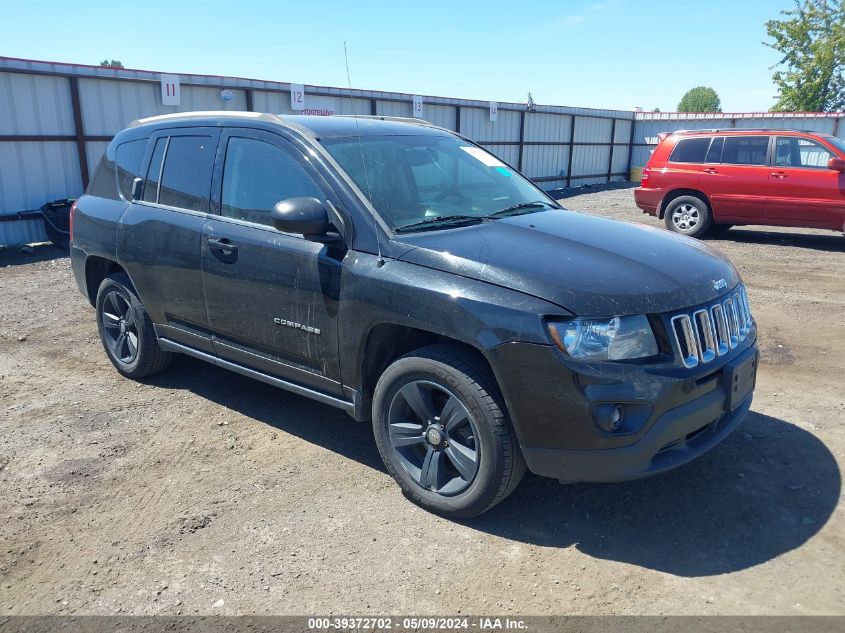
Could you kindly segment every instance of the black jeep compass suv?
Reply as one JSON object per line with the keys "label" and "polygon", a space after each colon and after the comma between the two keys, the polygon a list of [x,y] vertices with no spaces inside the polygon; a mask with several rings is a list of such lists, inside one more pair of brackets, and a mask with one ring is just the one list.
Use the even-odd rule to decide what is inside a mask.
{"label": "black jeep compass suv", "polygon": [[688,462],[725,438],[749,411],[757,366],[756,329],[737,270],[710,247],[689,238],[565,210],[512,168],[467,139],[420,121],[367,117],[313,117],[244,113],[190,113],[137,120],[112,140],[88,190],[72,210],[71,256],[77,284],[96,310],[98,328],[107,356],[122,375],[138,379],[165,369],[174,353],[183,353],[340,408],[357,420],[371,420],[376,443],[389,471],[410,499],[436,512],[457,517],[479,515],[515,489],[525,470],[564,481],[616,481],[659,473]]}

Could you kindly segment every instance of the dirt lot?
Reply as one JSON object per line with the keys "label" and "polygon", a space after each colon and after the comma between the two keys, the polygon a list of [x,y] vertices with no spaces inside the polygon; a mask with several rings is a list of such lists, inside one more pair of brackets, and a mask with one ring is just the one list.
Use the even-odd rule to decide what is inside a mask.
{"label": "dirt lot", "polygon": [[[565,486],[529,475],[513,497],[480,519],[459,524],[430,515],[407,502],[382,467],[369,430],[338,411],[188,358],[179,358],[169,372],[141,384],[122,379],[107,361],[98,341],[93,312],[74,287],[68,261],[46,247],[28,255],[0,253],[0,614],[416,613],[845,614],[845,514],[840,503],[845,411],[845,237],[821,231],[761,229],[734,229],[716,243],[741,269],[759,325],[763,357],[752,415],[729,439],[698,461],[665,476],[626,484]],[[659,226],[639,215],[627,188],[572,195],[564,202],[572,208]]]}

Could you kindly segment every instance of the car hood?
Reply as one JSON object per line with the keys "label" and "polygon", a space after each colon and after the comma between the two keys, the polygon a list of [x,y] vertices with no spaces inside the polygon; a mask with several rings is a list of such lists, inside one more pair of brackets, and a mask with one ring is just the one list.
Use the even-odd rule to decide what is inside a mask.
{"label": "car hood", "polygon": [[699,241],[662,230],[566,210],[556,209],[497,220],[459,228],[396,236],[395,242],[402,252],[398,259],[523,292],[556,304],[577,315],[602,316],[667,312],[708,302],[722,295],[740,280],[732,264],[716,250]]}

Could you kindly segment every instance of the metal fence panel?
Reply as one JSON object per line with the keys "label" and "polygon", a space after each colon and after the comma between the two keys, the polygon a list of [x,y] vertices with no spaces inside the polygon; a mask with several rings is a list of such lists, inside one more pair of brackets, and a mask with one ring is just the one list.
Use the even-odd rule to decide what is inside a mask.
{"label": "metal fence panel", "polygon": [[654,146],[636,146],[633,148],[631,164],[633,168],[643,167],[647,164],[652,152],[653,152]]}
{"label": "metal fence panel", "polygon": [[259,91],[257,90],[253,92],[253,107],[255,111],[279,114],[291,114],[290,101],[290,93]]}
{"label": "metal fence panel", "polygon": [[89,173],[92,179],[93,179],[96,169],[101,159],[107,148],[109,143],[105,141],[91,141],[86,143],[86,154],[87,156]]}
{"label": "metal fence panel", "polygon": [[572,170],[571,177],[574,184],[592,184],[596,182],[602,182],[606,180],[604,175],[607,170],[610,154],[610,146],[577,145],[573,149]]}
{"label": "metal fence panel", "polygon": [[[569,145],[530,145],[525,147],[522,172],[530,178],[545,178],[559,175],[563,179],[566,175],[566,168],[568,164]],[[542,186],[546,187],[548,183],[544,182]]]}
{"label": "metal fence panel", "polygon": [[[283,98],[287,99],[287,106],[284,113],[290,113],[308,115],[369,115],[371,106],[369,100],[359,99],[337,96],[325,96],[309,95],[306,90],[305,101],[305,109],[300,112],[291,112],[290,107],[290,98],[289,93],[282,93]],[[253,109],[260,111],[255,104]]]}
{"label": "metal fence panel", "polygon": [[377,100],[377,114],[385,116],[410,117],[412,116],[412,105],[411,101],[404,102],[402,101],[393,101]]}
{"label": "metal fence panel", "polygon": [[790,118],[767,118],[765,119],[743,119],[735,120],[735,127],[739,129],[746,128],[798,129],[806,131],[810,131],[826,133],[832,133],[834,129],[834,119],[828,118],[811,118],[798,120]]}
{"label": "metal fence panel", "polygon": [[584,143],[606,143],[610,142],[611,138],[612,121],[608,119],[602,119],[590,117],[576,117],[575,124],[575,132],[574,141]]}
{"label": "metal fence panel", "polygon": [[[526,115],[525,141],[530,142],[548,142],[553,141],[568,142],[571,131],[571,125],[572,117],[565,115],[542,113],[531,113]],[[550,171],[547,175],[552,175],[555,171]]]}
{"label": "metal fence panel", "polygon": [[0,142],[0,214],[40,208],[47,201],[68,197],[76,197],[82,193],[82,183],[75,143],[67,141],[16,142]]}
{"label": "metal fence panel", "polygon": [[488,144],[483,146],[488,151],[496,156],[504,162],[516,168],[518,161],[518,147],[511,145],[504,145]]}
{"label": "metal fence panel", "polygon": [[424,119],[434,124],[451,130],[455,130],[456,116],[456,111],[454,106],[443,106],[426,104],[424,107]]}
{"label": "metal fence panel", "polygon": [[74,133],[74,126],[68,78],[0,72],[0,135],[70,135]]}
{"label": "metal fence panel", "polygon": [[0,221],[0,246],[25,244],[43,242],[48,240],[43,218],[30,218],[14,221]]}
{"label": "metal fence panel", "polygon": [[630,141],[631,129],[633,125],[633,121],[620,119],[616,121],[613,142],[627,145]]}
{"label": "metal fence panel", "polygon": [[520,128],[520,112],[498,110],[497,121],[493,122],[489,121],[489,110],[480,108],[463,108],[461,115],[461,133],[477,142],[492,141],[499,141],[514,142],[519,140]]}
{"label": "metal fence panel", "polygon": [[629,154],[627,145],[614,145],[613,150],[611,168],[612,174],[623,174],[619,176],[611,176],[610,180],[614,181],[629,180],[629,175],[627,174],[628,164],[628,156]]}
{"label": "metal fence panel", "polygon": [[234,111],[246,109],[245,93],[239,90],[232,90],[233,96],[232,101],[223,101],[219,88],[196,86],[181,86],[181,102],[179,106],[166,106],[161,104],[161,94],[159,82],[122,81],[80,78],[79,82],[80,98],[84,130],[87,135],[100,136],[112,136],[124,128],[133,120],[170,113],[192,111],[227,110]]}

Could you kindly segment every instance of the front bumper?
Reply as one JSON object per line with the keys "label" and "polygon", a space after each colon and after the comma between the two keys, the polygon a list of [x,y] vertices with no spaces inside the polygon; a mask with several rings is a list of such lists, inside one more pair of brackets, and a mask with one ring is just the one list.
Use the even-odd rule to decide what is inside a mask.
{"label": "front bumper", "polygon": [[[610,482],[639,478],[664,472],[693,460],[720,442],[737,427],[749,411],[754,388],[740,402],[731,401],[728,367],[752,362],[755,373],[757,354],[756,337],[750,336],[741,348],[734,350],[717,365],[695,371],[683,370],[655,371],[645,365],[578,365],[567,362],[556,348],[534,345],[504,344],[496,349],[505,364],[495,365],[499,380],[528,468],[535,474],[570,482]],[[643,424],[632,431],[616,435],[603,433],[596,428],[593,414],[597,406],[609,402],[630,405],[646,411]]]}
{"label": "front bumper", "polygon": [[751,394],[731,412],[724,411],[724,394],[716,390],[705,396],[669,411],[660,418],[643,438],[631,445],[614,449],[594,450],[576,450],[533,448],[523,448],[523,453],[530,470],[535,474],[568,482],[609,482],[629,480],[659,474],[685,464],[706,452],[720,442],[735,429],[748,413],[752,399]]}

